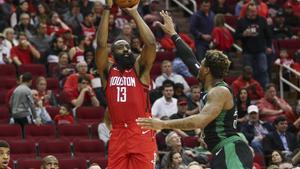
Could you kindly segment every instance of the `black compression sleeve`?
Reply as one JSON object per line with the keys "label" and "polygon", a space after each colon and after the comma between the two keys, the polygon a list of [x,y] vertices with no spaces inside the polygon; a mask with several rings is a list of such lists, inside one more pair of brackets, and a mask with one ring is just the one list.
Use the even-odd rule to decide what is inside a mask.
{"label": "black compression sleeve", "polygon": [[171,37],[176,46],[177,53],[178,55],[187,66],[188,67],[190,72],[196,77],[198,76],[198,72],[199,72],[200,65],[191,49],[189,47],[180,37],[178,34],[176,34]]}

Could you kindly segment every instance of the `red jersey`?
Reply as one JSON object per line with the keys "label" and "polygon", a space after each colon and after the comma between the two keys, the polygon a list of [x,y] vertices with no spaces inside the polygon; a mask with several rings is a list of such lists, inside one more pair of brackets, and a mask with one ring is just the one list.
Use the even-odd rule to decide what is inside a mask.
{"label": "red jersey", "polygon": [[76,52],[75,53],[72,59],[72,63],[75,64],[82,62],[85,62],[84,55],[84,50],[80,49],[79,47],[75,47]]}
{"label": "red jersey", "polygon": [[109,111],[112,122],[112,126],[124,123],[134,123],[138,117],[151,117],[150,110],[150,104],[148,96],[148,86],[142,84],[139,79],[134,69],[126,70],[123,72],[119,71],[116,67],[112,67],[109,73],[106,90],[106,94]]}
{"label": "red jersey", "polygon": [[67,115],[63,115],[57,114],[59,115],[56,115],[54,119],[55,123],[59,125],[62,124],[74,124],[74,120],[73,116],[69,114]]}
{"label": "red jersey", "polygon": [[11,57],[14,58],[16,57],[20,60],[22,64],[31,64],[33,63],[31,55],[31,52],[29,48],[25,49],[23,49],[19,46],[14,46],[13,48],[12,46],[11,53]]}

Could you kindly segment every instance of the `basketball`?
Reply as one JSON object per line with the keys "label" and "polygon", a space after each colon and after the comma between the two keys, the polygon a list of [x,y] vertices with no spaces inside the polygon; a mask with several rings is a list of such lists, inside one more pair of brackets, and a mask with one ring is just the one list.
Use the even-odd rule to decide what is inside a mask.
{"label": "basketball", "polygon": [[139,0],[115,0],[114,2],[121,8],[129,8],[134,6],[139,3]]}

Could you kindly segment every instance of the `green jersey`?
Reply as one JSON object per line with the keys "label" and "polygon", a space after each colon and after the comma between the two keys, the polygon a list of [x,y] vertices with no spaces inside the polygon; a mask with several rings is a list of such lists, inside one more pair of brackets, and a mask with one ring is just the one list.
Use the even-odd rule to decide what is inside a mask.
{"label": "green jersey", "polygon": [[[204,132],[204,139],[208,146],[208,150],[212,150],[215,146],[223,140],[227,138],[232,136],[237,135],[236,126],[237,112],[234,104],[234,106],[229,110],[222,110],[220,114],[210,123],[205,127]],[[232,94],[231,90],[226,83],[222,81],[222,82],[217,83],[214,87],[221,86],[227,87],[230,91]],[[202,99],[202,103],[205,104],[207,100],[207,93],[203,95]]]}

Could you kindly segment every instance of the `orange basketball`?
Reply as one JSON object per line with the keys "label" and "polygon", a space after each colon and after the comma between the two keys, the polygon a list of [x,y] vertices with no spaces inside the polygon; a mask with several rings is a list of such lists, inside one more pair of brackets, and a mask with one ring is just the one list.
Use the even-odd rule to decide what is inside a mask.
{"label": "orange basketball", "polygon": [[139,0],[115,0],[115,3],[121,8],[129,8],[134,6],[139,3]]}

